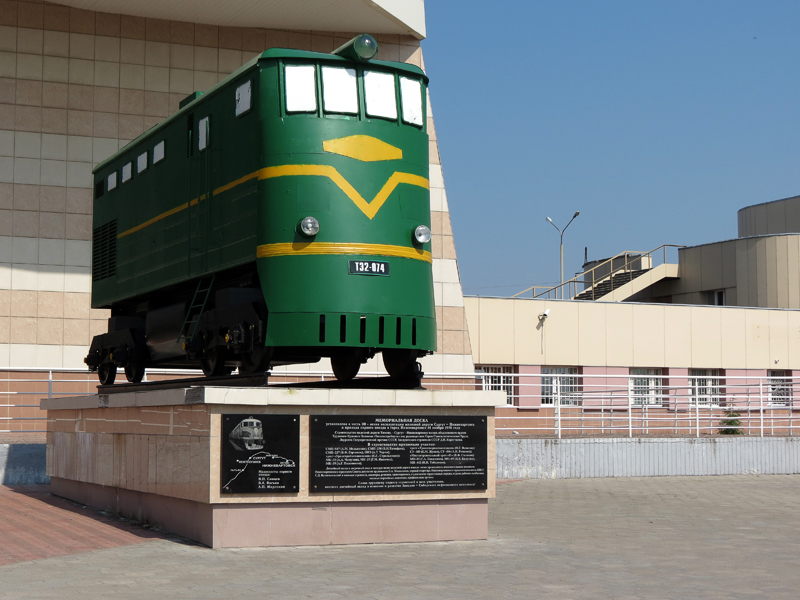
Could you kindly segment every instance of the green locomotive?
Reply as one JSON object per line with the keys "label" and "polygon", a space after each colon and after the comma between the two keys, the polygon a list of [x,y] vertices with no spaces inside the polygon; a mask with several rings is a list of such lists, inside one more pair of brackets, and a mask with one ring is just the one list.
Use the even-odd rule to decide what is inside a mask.
{"label": "green locomotive", "polygon": [[426,75],[408,64],[373,60],[378,45],[371,36],[361,35],[331,54],[270,48],[205,93],[196,92],[181,103],[180,110],[95,167],[92,307],[111,309],[108,332],[94,337],[85,362],[104,384],[112,383],[120,366],[129,382],[141,381],[146,367],[181,368],[201,366],[206,376],[263,371],[273,365],[314,362],[329,356],[337,379],[351,380],[365,361],[380,351],[389,374],[397,378],[414,377],[418,358],[437,349],[430,246],[430,208],[426,122]]}

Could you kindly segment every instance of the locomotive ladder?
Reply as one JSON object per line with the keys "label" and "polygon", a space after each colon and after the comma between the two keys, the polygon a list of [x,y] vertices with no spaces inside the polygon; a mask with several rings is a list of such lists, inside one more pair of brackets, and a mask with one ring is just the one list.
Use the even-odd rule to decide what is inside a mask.
{"label": "locomotive ladder", "polygon": [[182,341],[190,341],[194,338],[199,324],[200,318],[203,313],[215,279],[215,275],[200,278],[184,321],[176,341],[179,345]]}

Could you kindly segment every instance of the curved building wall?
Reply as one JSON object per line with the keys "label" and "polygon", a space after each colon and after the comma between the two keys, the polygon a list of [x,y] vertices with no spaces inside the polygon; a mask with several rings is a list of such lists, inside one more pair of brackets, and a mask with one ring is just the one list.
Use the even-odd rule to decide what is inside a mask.
{"label": "curved building wall", "polygon": [[800,233],[800,195],[780,200],[749,206],[738,211],[738,237],[742,238],[756,236],[790,233]]}

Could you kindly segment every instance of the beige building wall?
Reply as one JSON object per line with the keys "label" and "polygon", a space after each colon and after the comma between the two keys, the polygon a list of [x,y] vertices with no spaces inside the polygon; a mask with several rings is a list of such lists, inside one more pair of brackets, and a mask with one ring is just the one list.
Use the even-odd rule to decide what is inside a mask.
{"label": "beige building wall", "polygon": [[[526,299],[499,299],[467,297],[465,301],[475,364],[568,366],[754,369],[800,369],[800,311],[791,310],[603,302],[549,301]],[[551,311],[546,319],[538,318],[547,310]]]}
{"label": "beige building wall", "polygon": [[[90,311],[92,207],[92,169],[96,164],[178,109],[178,102],[194,90],[206,90],[266,48],[281,47],[330,52],[356,34],[348,32],[292,31],[217,26],[84,11],[50,3],[0,1],[0,367],[81,367],[92,335],[105,331],[107,311]],[[471,372],[472,364],[455,249],[433,119],[429,111],[433,265],[439,333],[439,354],[424,360],[427,372]],[[402,61],[423,66],[419,40],[412,36],[378,35],[380,59]]]}
{"label": "beige building wall", "polygon": [[780,200],[755,205],[743,208],[737,213],[738,225],[738,237],[747,237],[787,233],[800,233],[800,195]]}
{"label": "beige building wall", "polygon": [[670,301],[677,304],[709,305],[709,292],[723,290],[725,294],[725,304],[729,306],[800,309],[800,234],[783,234],[736,239],[679,249],[678,279],[664,280],[629,298],[628,301]]}

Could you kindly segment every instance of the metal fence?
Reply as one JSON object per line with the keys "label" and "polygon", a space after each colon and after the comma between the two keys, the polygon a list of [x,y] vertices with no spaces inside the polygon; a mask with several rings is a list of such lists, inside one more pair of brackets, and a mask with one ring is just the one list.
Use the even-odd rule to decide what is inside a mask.
{"label": "metal fence", "polygon": [[[687,375],[671,376],[654,373],[654,369],[631,369],[628,375],[583,375],[577,367],[542,368],[542,374],[520,374],[507,367],[480,367],[477,373],[426,373],[422,384],[428,390],[497,390],[505,392],[508,404],[497,409],[495,427],[499,436],[579,437],[704,436],[721,434],[759,436],[794,435],[800,426],[800,402],[794,401],[800,394],[800,378],[775,370],[768,376],[724,376],[711,370],[693,369]],[[95,394],[97,384],[96,375],[81,369],[36,369],[0,368],[0,433],[38,433],[46,430],[46,416],[39,408],[40,399]],[[334,379],[333,373],[325,370],[310,371],[279,368],[271,372],[270,383],[304,383]],[[200,376],[199,371],[147,370],[146,381]],[[386,376],[382,372],[360,373],[359,380]]]}
{"label": "metal fence", "polygon": [[[97,375],[81,369],[0,368],[0,434],[32,434],[46,431],[46,415],[39,407],[40,399],[96,394],[98,382]],[[335,380],[333,372],[325,370],[296,370],[280,367],[271,372],[270,383],[299,384]],[[473,373],[446,374],[435,373],[426,375],[422,385],[428,389],[481,389]],[[145,374],[144,381],[157,381],[167,379],[198,377],[203,375],[200,370],[166,370],[148,369]],[[360,373],[358,379],[386,377],[386,373],[374,372]]]}
{"label": "metal fence", "polygon": [[497,434],[555,436],[666,436],[749,435],[753,436],[794,435],[800,425],[800,402],[794,402],[800,390],[800,379],[784,374],[766,376],[728,376],[711,373],[709,369],[691,369],[687,375],[667,376],[652,373],[653,369],[631,369],[629,375],[583,375],[575,368],[555,368],[540,374],[478,374],[482,389],[501,389],[507,392],[508,408],[497,410],[496,429]]}

